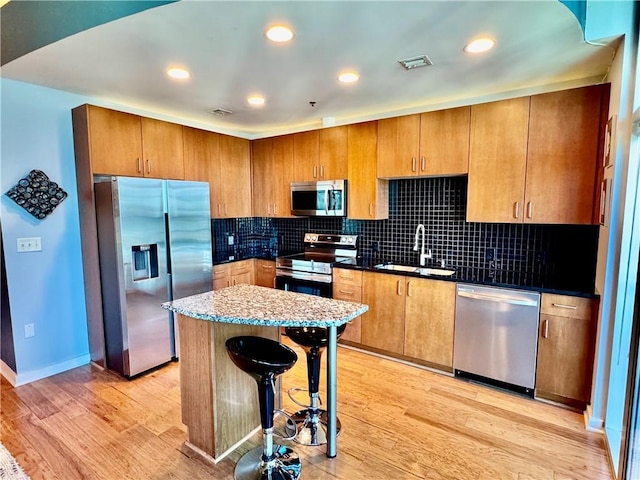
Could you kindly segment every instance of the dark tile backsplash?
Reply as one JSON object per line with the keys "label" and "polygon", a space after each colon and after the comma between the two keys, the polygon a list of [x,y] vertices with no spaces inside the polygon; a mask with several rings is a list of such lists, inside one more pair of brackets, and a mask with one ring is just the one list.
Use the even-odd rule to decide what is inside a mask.
{"label": "dark tile backsplash", "polygon": [[[446,266],[455,267],[460,273],[459,278],[516,285],[535,286],[592,293],[594,285],[598,235],[598,226],[497,224],[489,223],[470,223],[465,221],[467,184],[466,176],[441,178],[413,179],[390,181],[389,208],[389,219],[372,221],[317,217],[287,219],[251,218],[212,220],[212,231],[214,239],[214,262],[221,262],[233,258],[273,257],[302,251],[304,232],[359,234],[359,253],[375,262],[388,261],[404,264],[418,264],[419,255],[413,249],[417,224],[425,224],[425,251],[430,248],[433,258],[427,262],[438,266],[443,259]],[[228,246],[228,235],[234,236],[234,246]]]}

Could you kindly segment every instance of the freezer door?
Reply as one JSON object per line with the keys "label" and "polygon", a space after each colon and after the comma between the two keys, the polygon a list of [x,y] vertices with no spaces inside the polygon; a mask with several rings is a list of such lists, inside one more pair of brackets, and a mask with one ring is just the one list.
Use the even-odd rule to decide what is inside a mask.
{"label": "freezer door", "polygon": [[122,275],[126,299],[126,317],[123,327],[124,341],[125,375],[132,376],[171,360],[171,327],[168,312],[160,308],[161,304],[168,300],[167,256],[164,211],[163,184],[162,180],[119,177],[113,182],[117,185],[117,195],[118,207],[115,213],[120,231],[122,266]]}
{"label": "freezer door", "polygon": [[[212,249],[209,192],[209,184],[205,182],[167,181],[165,185],[167,204],[166,208],[168,215],[170,274],[172,288],[171,297],[175,299],[206,292],[212,290]],[[174,356],[179,357],[179,340],[177,336],[177,329],[174,324],[173,330],[175,349]]]}

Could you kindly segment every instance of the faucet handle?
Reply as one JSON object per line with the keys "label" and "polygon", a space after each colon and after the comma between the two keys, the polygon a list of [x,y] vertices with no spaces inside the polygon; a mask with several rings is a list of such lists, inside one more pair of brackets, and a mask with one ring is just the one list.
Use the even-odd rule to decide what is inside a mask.
{"label": "faucet handle", "polygon": [[432,253],[431,249],[427,249],[427,252],[425,256],[427,259],[431,259],[432,257]]}

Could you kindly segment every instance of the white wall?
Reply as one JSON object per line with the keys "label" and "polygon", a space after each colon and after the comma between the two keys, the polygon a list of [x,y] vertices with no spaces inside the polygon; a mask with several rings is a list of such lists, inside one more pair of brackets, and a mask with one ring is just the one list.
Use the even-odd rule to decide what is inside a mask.
{"label": "white wall", "polygon": [[[89,356],[80,243],[78,204],[76,186],[71,109],[88,101],[85,97],[0,78],[1,145],[0,182],[2,226],[7,272],[7,280],[12,318],[16,363],[17,384],[27,383],[89,362]],[[32,169],[42,170],[67,192],[68,196],[56,210],[44,220],[38,221],[3,194]],[[16,239],[22,237],[42,237],[42,252],[16,253]],[[24,324],[35,323],[35,337],[24,339]]]}

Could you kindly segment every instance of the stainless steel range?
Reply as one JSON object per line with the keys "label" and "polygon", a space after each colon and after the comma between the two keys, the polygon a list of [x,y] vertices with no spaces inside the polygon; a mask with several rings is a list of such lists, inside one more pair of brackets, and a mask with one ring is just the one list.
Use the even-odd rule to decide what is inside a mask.
{"label": "stainless steel range", "polygon": [[344,264],[355,264],[357,255],[357,235],[342,235],[306,233],[304,237],[304,253],[276,258],[276,288],[326,297],[332,297],[332,265],[337,262]]}

